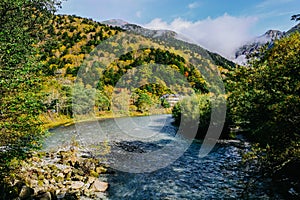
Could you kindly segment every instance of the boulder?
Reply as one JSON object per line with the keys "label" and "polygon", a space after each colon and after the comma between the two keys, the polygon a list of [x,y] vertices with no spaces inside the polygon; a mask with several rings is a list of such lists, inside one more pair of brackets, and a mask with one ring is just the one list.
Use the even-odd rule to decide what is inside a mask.
{"label": "boulder", "polygon": [[77,190],[82,188],[85,184],[83,182],[79,181],[73,181],[71,184],[70,188],[74,190]]}
{"label": "boulder", "polygon": [[96,179],[92,185],[90,189],[91,189],[95,192],[105,192],[108,188],[108,183],[100,181],[101,180]]}
{"label": "boulder", "polygon": [[100,166],[101,167],[96,167],[96,172],[99,174],[105,173],[107,171],[104,167]]}
{"label": "boulder", "polygon": [[25,186],[24,185],[21,189],[21,190],[19,194],[19,196],[21,200],[30,199],[30,197],[34,194],[34,190],[32,188]]}
{"label": "boulder", "polygon": [[51,193],[49,192],[41,192],[37,195],[36,195],[34,199],[39,200],[52,200],[53,199]]}

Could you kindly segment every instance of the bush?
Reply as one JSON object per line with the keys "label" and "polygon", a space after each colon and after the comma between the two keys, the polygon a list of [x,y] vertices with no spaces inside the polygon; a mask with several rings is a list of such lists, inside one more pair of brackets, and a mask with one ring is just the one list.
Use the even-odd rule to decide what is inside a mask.
{"label": "bush", "polygon": [[[213,104],[217,113],[222,112],[225,107],[221,107],[224,106],[224,101],[223,97],[219,97],[211,96],[208,94],[200,94],[187,98],[185,98],[174,106],[172,111],[172,115],[175,120],[175,124],[185,127],[193,127],[197,126],[198,131],[197,132],[196,138],[200,139],[204,138],[211,123],[212,107]],[[222,119],[215,115],[211,126],[218,127],[223,125]],[[223,129],[221,137],[228,137],[228,120],[225,123],[225,128]]]}

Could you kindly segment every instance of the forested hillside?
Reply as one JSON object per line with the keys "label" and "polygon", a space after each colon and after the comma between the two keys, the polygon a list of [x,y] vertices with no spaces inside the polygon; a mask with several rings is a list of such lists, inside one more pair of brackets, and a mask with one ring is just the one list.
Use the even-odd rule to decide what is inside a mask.
{"label": "forested hillside", "polygon": [[[177,72],[186,78],[194,92],[207,93],[209,90],[206,82],[199,69],[202,67],[204,72],[208,70],[218,69],[223,73],[234,68],[234,64],[218,55],[208,52],[200,47],[172,38],[149,38],[136,34],[131,31],[127,32],[117,27],[112,27],[87,19],[74,16],[60,15],[56,15],[49,22],[50,26],[45,29],[46,39],[37,44],[41,50],[41,57],[43,65],[43,70],[49,81],[45,84],[44,91],[47,97],[44,103],[48,110],[53,110],[61,114],[72,116],[73,112],[72,103],[72,87],[78,72],[81,67],[91,68],[94,77],[93,84],[86,80],[86,85],[91,85],[97,89],[95,105],[98,111],[111,111],[111,106],[112,92],[119,79],[129,71],[137,67],[149,64],[157,64],[166,66],[165,73],[170,67],[167,77],[171,77],[172,71]],[[168,93],[177,93],[181,91],[182,95],[187,91],[177,83],[173,91],[172,88],[168,88],[163,75],[152,81],[144,76],[134,83],[142,86],[136,89],[131,97],[130,111],[147,112],[150,108],[154,109],[158,108],[161,103],[159,97]],[[143,74],[148,74],[147,77],[153,76],[153,70],[150,70],[145,67]],[[196,62],[200,66],[195,66],[189,60],[194,57],[200,60]],[[109,64],[103,60],[109,57],[115,57]],[[118,38],[118,33],[125,33],[127,37]],[[82,108],[83,114],[92,108]],[[122,55],[116,56],[120,49],[124,51]],[[87,95],[84,91],[81,95]]]}

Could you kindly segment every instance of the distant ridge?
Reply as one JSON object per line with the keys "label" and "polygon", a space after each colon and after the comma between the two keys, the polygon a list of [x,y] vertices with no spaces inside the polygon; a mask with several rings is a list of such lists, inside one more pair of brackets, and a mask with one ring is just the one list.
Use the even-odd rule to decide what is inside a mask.
{"label": "distant ridge", "polygon": [[243,65],[247,65],[248,60],[250,55],[254,56],[259,53],[260,48],[268,43],[269,43],[269,49],[273,44],[275,40],[280,39],[289,35],[297,31],[300,32],[300,23],[299,23],[286,32],[278,31],[280,30],[269,30],[264,34],[258,37],[257,37],[238,48],[235,54],[233,61],[238,64]]}
{"label": "distant ridge", "polygon": [[121,19],[109,19],[111,20],[102,21],[101,23],[112,26],[116,26],[121,27],[129,23]]}
{"label": "distant ridge", "polygon": [[125,21],[121,19],[109,19],[111,20],[102,21],[101,23],[105,24],[110,26],[119,27],[127,31],[129,31],[142,35],[146,37],[155,38],[172,38],[184,41],[192,44],[196,44],[197,43],[183,35],[177,33],[177,32],[169,30],[164,30],[160,29],[158,30],[146,28],[140,25],[130,23]]}

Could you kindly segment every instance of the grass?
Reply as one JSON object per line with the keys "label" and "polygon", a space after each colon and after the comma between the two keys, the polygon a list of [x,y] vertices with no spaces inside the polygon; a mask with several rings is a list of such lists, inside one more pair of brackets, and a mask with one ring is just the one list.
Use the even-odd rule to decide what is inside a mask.
{"label": "grass", "polygon": [[59,126],[66,126],[70,125],[74,123],[74,119],[68,116],[64,115],[60,115],[56,113],[43,113],[45,114],[41,114],[39,118],[43,122],[43,126],[45,130]]}

